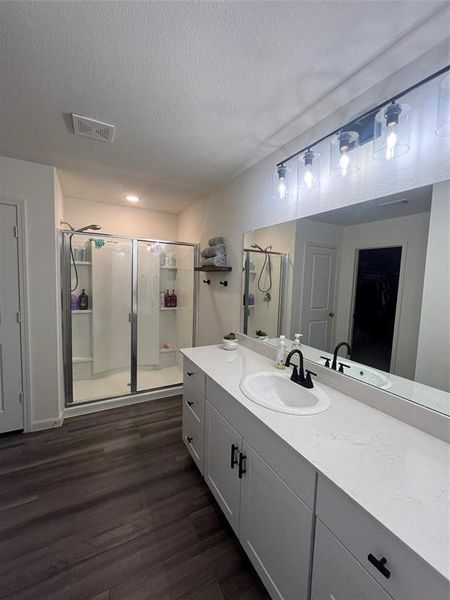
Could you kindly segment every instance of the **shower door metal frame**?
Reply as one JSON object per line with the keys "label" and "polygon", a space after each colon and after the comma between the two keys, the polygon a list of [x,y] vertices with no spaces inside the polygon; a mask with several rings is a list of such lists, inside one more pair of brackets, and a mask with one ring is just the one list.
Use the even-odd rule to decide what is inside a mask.
{"label": "shower door metal frame", "polygon": [[[137,251],[139,242],[189,247],[193,247],[193,268],[199,264],[199,244],[186,242],[101,233],[89,231],[83,232],[73,232],[69,230],[59,230],[62,237],[61,246],[61,283],[63,359],[65,402],[65,407],[76,406],[152,392],[178,387],[182,383],[141,390],[137,390],[137,366],[138,358],[137,354],[138,334],[138,255]],[[69,235],[83,236],[89,238],[96,237],[126,240],[131,242],[131,273],[130,290],[131,296],[130,311],[130,393],[104,397],[74,403],[73,396],[72,323],[72,318],[70,305],[71,297],[71,259],[69,249]],[[193,308],[192,331],[192,345],[196,346],[197,330],[198,273],[193,270]]]}
{"label": "shower door metal frame", "polygon": [[248,306],[249,286],[249,279],[250,253],[264,254],[268,254],[272,256],[280,256],[279,295],[277,321],[277,338],[280,334],[282,325],[285,299],[285,285],[288,254],[283,252],[271,251],[264,252],[253,248],[243,248],[243,263],[242,300],[243,298],[242,309],[241,326],[245,335],[248,335],[248,324],[249,310]]}

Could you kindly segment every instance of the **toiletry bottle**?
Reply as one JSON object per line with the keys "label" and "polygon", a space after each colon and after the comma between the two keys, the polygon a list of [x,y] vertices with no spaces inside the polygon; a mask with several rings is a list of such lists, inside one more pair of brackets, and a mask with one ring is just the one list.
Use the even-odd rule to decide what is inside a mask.
{"label": "toiletry bottle", "polygon": [[165,304],[165,296],[163,291],[161,291],[160,294],[160,307],[163,308],[164,308]]}
{"label": "toiletry bottle", "polygon": [[85,292],[85,289],[82,289],[82,293],[80,294],[78,298],[79,310],[88,310],[89,304],[88,296]]}
{"label": "toiletry bottle", "polygon": [[173,289],[172,291],[172,307],[177,307],[177,297]]}
{"label": "toiletry bottle", "polygon": [[295,339],[294,338],[293,348],[296,349],[300,349],[301,347],[301,342],[300,338],[303,337],[303,334],[296,333],[294,337]]}
{"label": "toiletry bottle", "polygon": [[78,298],[75,293],[72,293],[71,296],[71,310],[77,310],[79,305],[78,304]]}
{"label": "toiletry bottle", "polygon": [[164,299],[164,306],[165,308],[169,308],[170,306],[170,295],[169,290],[167,290]]}
{"label": "toiletry bottle", "polygon": [[286,345],[285,336],[281,335],[279,339],[279,343],[277,351],[276,362],[276,367],[280,369],[285,369],[286,349]]}

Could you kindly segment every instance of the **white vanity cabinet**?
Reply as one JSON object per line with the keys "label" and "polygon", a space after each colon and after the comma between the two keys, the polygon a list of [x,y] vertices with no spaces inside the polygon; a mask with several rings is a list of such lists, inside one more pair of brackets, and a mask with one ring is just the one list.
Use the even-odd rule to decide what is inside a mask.
{"label": "white vanity cabinet", "polygon": [[267,463],[210,403],[206,400],[205,413],[206,439],[204,476],[207,483],[272,597],[281,600],[307,600],[313,516],[312,511],[275,472]]}

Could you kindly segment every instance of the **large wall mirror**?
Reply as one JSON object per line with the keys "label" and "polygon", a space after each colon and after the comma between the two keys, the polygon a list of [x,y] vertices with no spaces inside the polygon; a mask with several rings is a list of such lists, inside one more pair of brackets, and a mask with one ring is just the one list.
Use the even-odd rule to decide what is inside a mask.
{"label": "large wall mirror", "polygon": [[290,340],[300,333],[303,354],[308,359],[331,368],[336,345],[346,342],[339,349],[335,367],[346,375],[376,386],[445,414],[450,414],[450,343],[449,278],[450,180],[367,201],[244,234],[242,332],[274,345],[282,333]]}

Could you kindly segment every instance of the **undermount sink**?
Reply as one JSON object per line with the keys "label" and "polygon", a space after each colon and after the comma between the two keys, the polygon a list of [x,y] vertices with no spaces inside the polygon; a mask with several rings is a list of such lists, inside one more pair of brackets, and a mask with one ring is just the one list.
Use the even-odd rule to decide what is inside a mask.
{"label": "undermount sink", "polygon": [[290,380],[291,369],[285,373],[279,373],[272,371],[262,371],[245,376],[241,381],[240,388],[244,395],[254,402],[266,408],[279,412],[295,415],[308,415],[320,413],[328,409],[330,405],[330,399],[324,390],[316,382],[313,389],[307,389]]}

